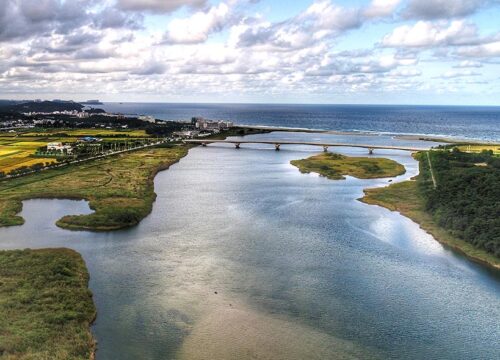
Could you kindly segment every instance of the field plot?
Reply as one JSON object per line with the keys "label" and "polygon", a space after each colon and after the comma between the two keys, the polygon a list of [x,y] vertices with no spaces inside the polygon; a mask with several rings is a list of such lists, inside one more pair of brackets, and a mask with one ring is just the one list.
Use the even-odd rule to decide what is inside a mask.
{"label": "field plot", "polygon": [[13,133],[0,132],[0,172],[7,173],[25,166],[29,167],[38,164],[54,163],[57,159],[49,158],[33,157],[38,148],[45,146],[50,142],[75,142],[80,138],[86,136],[91,136],[100,138],[106,141],[129,141],[135,139],[142,139],[148,137],[144,130],[121,130],[99,129],[37,129],[32,131]]}
{"label": "field plot", "polygon": [[500,145],[489,145],[484,144],[480,145],[462,145],[458,146],[459,150],[466,152],[476,152],[478,153],[484,150],[489,150],[493,151],[494,154],[500,154]]}
{"label": "field plot", "polygon": [[150,137],[144,130],[139,129],[129,130],[125,129],[121,130],[113,129],[37,129],[39,130],[23,133],[22,136],[28,137],[32,136],[36,137],[57,136],[63,134],[72,137],[94,136],[99,137],[111,137],[122,136],[125,138],[129,138]]}
{"label": "field plot", "polygon": [[34,141],[34,139],[30,139],[30,141],[25,141],[20,137],[16,138],[10,137],[0,137],[0,172],[7,173],[18,168],[25,166],[31,166],[38,163],[42,163],[42,164],[55,162],[55,159],[51,158],[36,158],[32,156],[38,148],[47,144],[47,141]]}

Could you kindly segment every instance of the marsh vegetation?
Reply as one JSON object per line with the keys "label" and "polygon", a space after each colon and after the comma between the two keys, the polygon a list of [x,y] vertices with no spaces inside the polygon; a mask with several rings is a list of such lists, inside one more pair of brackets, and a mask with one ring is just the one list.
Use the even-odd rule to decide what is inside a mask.
{"label": "marsh vegetation", "polygon": [[383,158],[373,157],[350,157],[334,153],[324,153],[300,160],[292,160],[291,164],[299,168],[302,173],[307,173],[314,172],[333,180],[337,180],[344,179],[346,175],[352,176],[363,179],[370,179],[377,178],[392,177],[404,174],[405,170],[404,166],[392,160]]}

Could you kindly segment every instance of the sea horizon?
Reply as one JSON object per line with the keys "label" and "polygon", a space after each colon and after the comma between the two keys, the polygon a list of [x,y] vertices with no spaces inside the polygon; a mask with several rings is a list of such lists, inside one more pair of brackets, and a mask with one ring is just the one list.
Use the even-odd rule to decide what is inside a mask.
{"label": "sea horizon", "polygon": [[346,105],[336,104],[262,104],[240,103],[183,103],[103,102],[102,105],[89,105],[93,107],[102,107],[105,111],[134,115],[149,115],[161,120],[171,121],[189,120],[193,117],[199,116],[212,119],[233,121],[235,124],[242,125],[303,128],[322,130],[363,132],[370,133],[440,137],[469,141],[480,141],[495,142],[500,141],[500,107],[483,106],[407,105],[360,105],[350,104]]}

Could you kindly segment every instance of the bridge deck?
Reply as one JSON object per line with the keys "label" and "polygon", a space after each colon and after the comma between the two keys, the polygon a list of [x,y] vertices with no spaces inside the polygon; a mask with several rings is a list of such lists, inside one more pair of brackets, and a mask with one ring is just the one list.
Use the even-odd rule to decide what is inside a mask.
{"label": "bridge deck", "polygon": [[404,146],[382,145],[363,144],[341,143],[329,143],[307,142],[283,140],[233,140],[195,139],[190,140],[183,140],[187,143],[207,144],[216,143],[243,144],[260,144],[283,145],[308,145],[322,147],[354,147],[370,149],[386,149],[410,151],[424,151],[429,150],[429,148],[419,147]]}

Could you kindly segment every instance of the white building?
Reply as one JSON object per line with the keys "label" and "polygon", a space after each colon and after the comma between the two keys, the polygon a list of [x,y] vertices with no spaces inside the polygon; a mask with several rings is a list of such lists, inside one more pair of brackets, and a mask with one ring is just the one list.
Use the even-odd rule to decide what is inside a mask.
{"label": "white building", "polygon": [[154,123],[156,122],[155,118],[152,116],[150,116],[142,115],[138,117],[139,120],[147,122]]}
{"label": "white building", "polygon": [[47,144],[47,150],[50,151],[56,151],[65,152],[68,154],[72,154],[72,147],[69,145],[63,145],[63,143],[61,142],[53,142]]}

